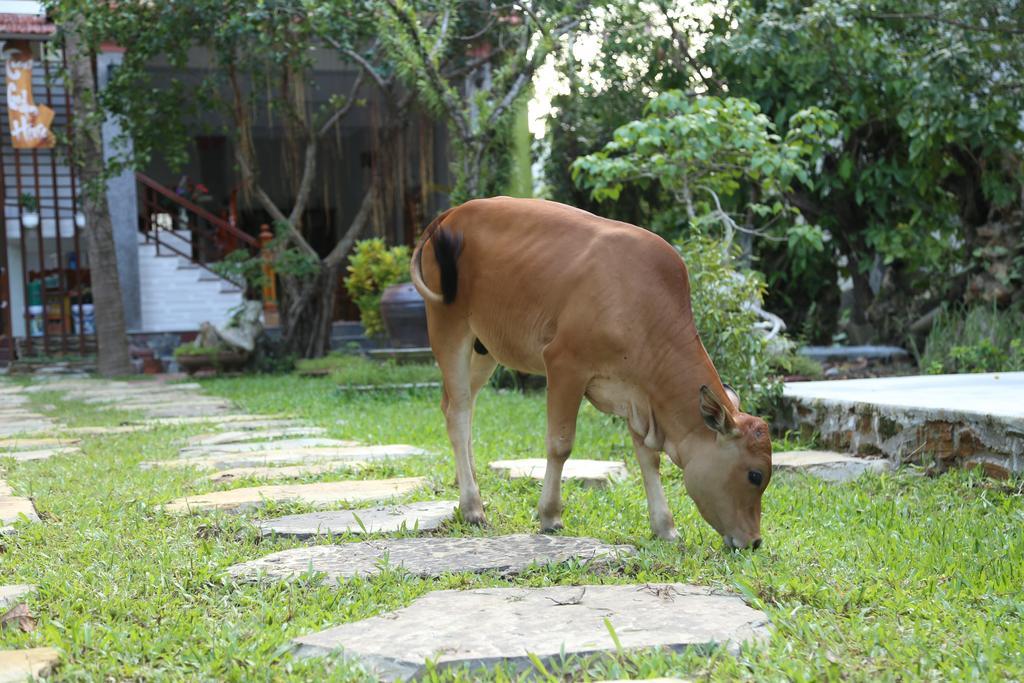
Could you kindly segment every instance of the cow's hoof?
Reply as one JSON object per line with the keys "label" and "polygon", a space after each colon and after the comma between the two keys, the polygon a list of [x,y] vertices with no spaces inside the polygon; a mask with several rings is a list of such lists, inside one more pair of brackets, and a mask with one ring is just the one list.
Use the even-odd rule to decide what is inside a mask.
{"label": "cow's hoof", "polygon": [[486,517],[482,510],[480,511],[467,512],[463,511],[461,513],[462,517],[465,522],[471,525],[483,527],[487,525]]}
{"label": "cow's hoof", "polygon": [[556,521],[549,524],[543,524],[541,527],[541,533],[547,534],[551,534],[556,533],[564,529],[564,524],[560,521]]}
{"label": "cow's hoof", "polygon": [[655,536],[661,540],[670,541],[675,541],[679,540],[679,534],[676,528],[673,527],[665,530],[655,531]]}

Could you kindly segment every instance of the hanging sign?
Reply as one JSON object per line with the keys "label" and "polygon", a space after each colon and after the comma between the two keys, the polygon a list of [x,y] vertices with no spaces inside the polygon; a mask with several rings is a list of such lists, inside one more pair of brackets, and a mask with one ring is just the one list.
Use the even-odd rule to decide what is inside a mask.
{"label": "hanging sign", "polygon": [[55,143],[55,138],[50,128],[54,118],[54,111],[45,105],[36,105],[33,98],[32,87],[33,59],[31,49],[27,41],[9,41],[4,51],[6,58],[6,86],[8,114],[13,147],[18,149],[51,148]]}

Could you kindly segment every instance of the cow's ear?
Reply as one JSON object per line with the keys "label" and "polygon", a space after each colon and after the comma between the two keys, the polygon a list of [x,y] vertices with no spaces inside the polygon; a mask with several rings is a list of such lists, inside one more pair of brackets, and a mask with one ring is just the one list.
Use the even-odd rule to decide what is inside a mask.
{"label": "cow's ear", "polygon": [[703,420],[710,429],[724,436],[734,436],[737,432],[736,425],[729,410],[714,392],[709,389],[706,385],[702,385],[700,391],[700,407]]}
{"label": "cow's ear", "polygon": [[741,410],[741,404],[739,396],[737,392],[728,383],[723,383],[723,386],[726,392],[726,394],[736,410]]}

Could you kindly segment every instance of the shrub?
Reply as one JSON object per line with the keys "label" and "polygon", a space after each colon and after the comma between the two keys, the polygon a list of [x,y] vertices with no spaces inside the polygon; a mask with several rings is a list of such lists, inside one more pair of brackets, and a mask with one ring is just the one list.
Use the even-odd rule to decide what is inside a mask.
{"label": "shrub", "polygon": [[772,374],[766,337],[753,329],[759,318],[749,304],[762,302],[764,286],[758,275],[751,271],[740,271],[735,268],[730,247],[710,237],[695,235],[676,244],[685,261],[689,272],[693,313],[700,337],[723,381],[733,386],[742,398],[744,410],[751,411],[779,392],[782,386]]}
{"label": "shrub", "polygon": [[370,336],[382,334],[384,330],[380,313],[380,301],[383,291],[392,284],[410,281],[409,264],[410,254],[408,246],[387,247],[383,239],[373,238],[357,242],[350,257],[348,269],[349,274],[344,281],[346,289],[359,309],[361,321],[366,335]]}
{"label": "shrub", "polygon": [[945,309],[936,318],[918,360],[921,371],[928,374],[986,372],[1024,371],[1024,317],[1019,310],[1001,311],[995,306],[980,305],[971,308],[955,307]]}

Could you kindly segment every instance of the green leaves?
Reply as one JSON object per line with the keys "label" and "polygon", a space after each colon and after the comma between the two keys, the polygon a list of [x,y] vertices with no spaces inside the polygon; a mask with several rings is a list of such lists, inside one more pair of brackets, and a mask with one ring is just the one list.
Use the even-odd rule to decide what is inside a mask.
{"label": "green leaves", "polygon": [[367,336],[383,333],[384,329],[380,313],[380,299],[384,290],[391,285],[409,280],[409,270],[410,252],[409,247],[404,245],[389,248],[381,237],[358,241],[349,260],[348,270],[349,274],[344,281],[345,286],[360,311],[360,318]]}
{"label": "green leaves", "polygon": [[[644,118],[622,125],[601,151],[578,158],[572,165],[572,177],[578,186],[590,188],[594,200],[617,200],[625,185],[657,184],[670,200],[686,207],[691,227],[723,221],[728,234],[735,224],[727,212],[730,206],[767,220],[789,213],[786,193],[794,182],[810,183],[809,167],[823,152],[826,139],[836,133],[836,114],[816,107],[801,110],[792,116],[790,133],[783,139],[757,104],[744,98],[692,96],[674,89],[658,96],[647,105]],[[744,204],[741,195],[759,197],[761,201]]]}

